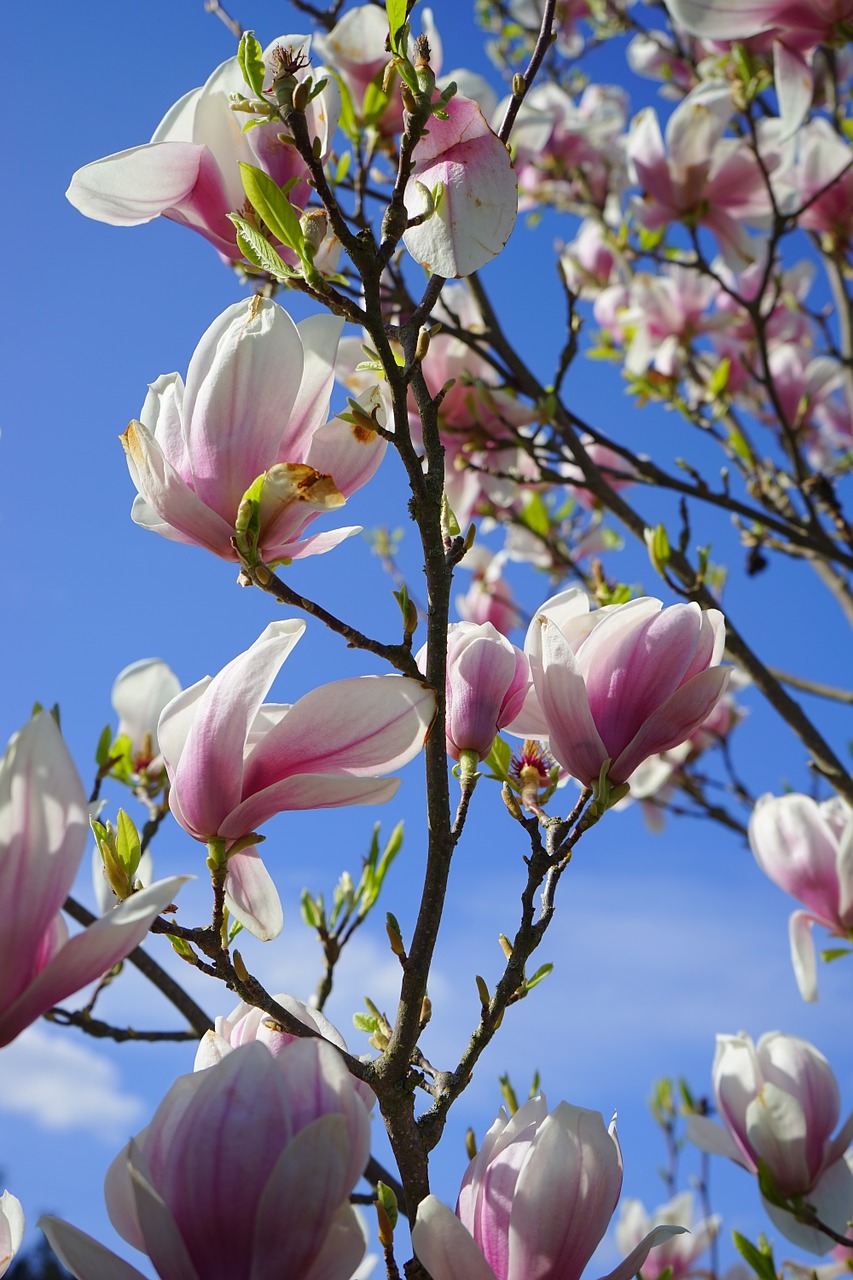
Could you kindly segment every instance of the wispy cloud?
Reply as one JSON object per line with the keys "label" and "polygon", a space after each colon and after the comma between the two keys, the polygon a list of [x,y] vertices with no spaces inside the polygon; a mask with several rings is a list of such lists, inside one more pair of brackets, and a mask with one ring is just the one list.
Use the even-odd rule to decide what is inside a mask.
{"label": "wispy cloud", "polygon": [[108,1144],[121,1143],[136,1126],[146,1109],[141,1099],[123,1090],[120,1073],[114,1063],[93,1049],[73,1042],[67,1034],[57,1034],[33,1025],[0,1054],[0,1109],[29,1116],[40,1128],[53,1131],[86,1130],[91,1137]]}

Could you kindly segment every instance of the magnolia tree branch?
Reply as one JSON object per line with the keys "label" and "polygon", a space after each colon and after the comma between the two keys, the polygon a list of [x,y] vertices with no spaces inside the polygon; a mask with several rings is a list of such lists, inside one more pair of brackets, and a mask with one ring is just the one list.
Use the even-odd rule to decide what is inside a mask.
{"label": "magnolia tree branch", "polygon": [[[187,1020],[195,1036],[201,1037],[214,1027],[213,1021],[175,980],[141,948],[137,947],[127,958],[173,1005]],[[99,918],[69,895],[62,909],[78,923],[86,927],[94,923]]]}

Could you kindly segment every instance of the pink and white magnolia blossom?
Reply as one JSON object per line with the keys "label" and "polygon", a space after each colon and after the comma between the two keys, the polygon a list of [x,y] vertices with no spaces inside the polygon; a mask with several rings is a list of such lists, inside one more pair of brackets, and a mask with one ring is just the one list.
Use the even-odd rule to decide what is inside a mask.
{"label": "pink and white magnolia blossom", "polygon": [[829,121],[823,118],[815,118],[804,125],[797,135],[797,158],[791,178],[801,212],[797,216],[798,226],[820,233],[832,253],[848,251],[853,237],[853,149],[832,127]]}
{"label": "pink and white magnolia blossom", "polygon": [[487,122],[478,104],[458,93],[446,104],[446,121],[433,116],[427,132],[414,148],[412,174],[405,190],[405,205],[410,219],[426,213],[435,199],[435,208],[422,224],[408,229],[402,238],[407,250],[427,271],[447,278],[466,276],[480,269],[501,252],[515,224],[518,204],[516,178],[508,150]]}
{"label": "pink and white magnolia blossom", "polygon": [[[641,223],[652,231],[680,221],[691,227],[703,226],[714,234],[725,259],[735,269],[740,269],[757,255],[745,225],[762,228],[771,216],[772,206],[763,169],[746,139],[723,136],[734,111],[728,83],[705,82],[679,104],[669,118],[664,136],[653,108],[643,109],[632,122],[627,144],[629,157],[644,197],[634,205]],[[771,172],[779,166],[780,157],[768,141],[761,156],[765,167]]]}
{"label": "pink and white magnolia blossom", "polygon": [[[725,1129],[703,1116],[690,1116],[687,1135],[703,1150],[728,1157],[755,1174],[761,1161],[779,1195],[788,1198],[802,1196],[816,1208],[818,1219],[843,1235],[853,1210],[853,1152],[847,1151],[853,1138],[853,1113],[847,1119],[835,1137],[830,1137],[841,1113],[838,1085],[827,1060],[812,1044],[798,1037],[773,1032],[763,1035],[756,1046],[747,1034],[718,1035],[713,1077],[716,1107]],[[815,1228],[800,1224],[792,1214],[764,1199],[764,1207],[776,1226],[787,1238],[812,1253],[824,1254],[832,1247],[833,1241]]]}
{"label": "pink and white magnolia blossom", "polygon": [[666,6],[675,23],[689,33],[728,43],[763,34],[772,42],[776,89],[782,122],[787,134],[793,134],[802,122],[812,103],[814,88],[813,60],[817,48],[822,45],[843,45],[849,38],[853,16],[853,0],[746,0],[665,0]]}
{"label": "pink and white magnolia blossom", "polygon": [[[173,815],[190,835],[205,843],[217,837],[230,846],[254,833],[266,820],[283,811],[384,803],[395,794],[400,780],[378,777],[407,763],[420,751],[435,714],[433,690],[416,680],[400,676],[361,677],[343,680],[314,689],[291,706],[262,702],[281,666],[306,629],[303,621],[272,622],[255,642],[214,677],[206,677],[183,692],[164,709],[157,729],[171,786],[169,801]],[[275,937],[283,925],[278,892],[253,846],[228,855],[226,887],[228,910],[258,937]]]}
{"label": "pink and white magnolia blossom", "polygon": [[[457,760],[463,752],[474,752],[480,761],[488,755],[499,730],[511,722],[520,710],[531,683],[526,656],[489,622],[481,624],[462,622],[449,625],[447,636],[446,709],[446,743],[448,755]],[[419,668],[425,670],[428,649],[425,645],[415,658]]]}
{"label": "pink and white magnolia blossom", "polygon": [[507,556],[505,552],[493,553],[484,546],[476,544],[469,550],[460,564],[460,568],[472,571],[472,581],[468,591],[455,597],[454,604],[462,620],[478,624],[489,622],[502,634],[506,634],[521,624],[521,616],[510,585],[502,575]]}
{"label": "pink and white magnolia blossom", "polygon": [[[590,201],[602,214],[611,207],[626,185],[624,130],[627,119],[627,95],[620,87],[611,85],[589,85],[576,104],[563,88],[554,83],[535,86],[526,97],[518,113],[512,136],[517,168],[522,210],[544,202],[563,209],[588,208]],[[502,115],[507,101],[499,106],[497,115]]]}
{"label": "pink and white magnolia blossom", "polygon": [[581,221],[576,237],[563,248],[560,258],[561,268],[567,285],[577,297],[594,298],[612,282],[618,263],[618,252],[614,237],[600,218],[588,217]]}
{"label": "pink and white magnolia blossom", "polygon": [[20,1201],[7,1190],[0,1197],[0,1277],[4,1276],[20,1248],[23,1238],[25,1226],[25,1219]]}
{"label": "pink and white magnolia blossom", "polygon": [[[168,1092],[149,1125],[128,1144],[109,1169],[104,1190],[112,1225],[127,1242],[148,1256],[160,1280],[262,1280],[285,1275],[307,1280],[349,1280],[365,1251],[364,1233],[347,1199],[369,1158],[369,1116],[336,1049],[315,1039],[293,1041],[276,1057],[259,1043],[245,1044],[208,1069],[180,1077]],[[53,1249],[78,1280],[139,1280],[140,1273],[82,1232],[55,1217],[40,1221]]]}
{"label": "pink and white magnolia blossom", "polygon": [[583,785],[593,785],[606,765],[608,779],[616,785],[625,782],[644,759],[678,746],[700,727],[726,688],[731,672],[719,666],[725,642],[724,616],[717,610],[702,611],[697,604],[677,604],[664,609],[660,600],[644,597],[591,612],[589,597],[575,587],[551,598],[535,613],[525,643],[534,688],[509,732],[524,737],[547,737],[553,757]]}
{"label": "pink and white magnolia blossom", "polygon": [[52,715],[42,710],[13,737],[0,764],[0,893],[6,909],[0,940],[0,1046],[8,1044],[47,1010],[99,978],[142,942],[152,922],[171,902],[185,879],[179,876],[164,880],[135,894],[84,931],[70,937],[61,910],[79,869],[89,834],[87,802],[79,776]]}
{"label": "pink and white magnolia blossom", "polygon": [[615,1228],[615,1237],[618,1248],[624,1253],[630,1253],[655,1228],[664,1225],[682,1225],[686,1230],[661,1241],[642,1264],[642,1280],[656,1280],[669,1267],[672,1272],[671,1280],[684,1280],[688,1276],[696,1273],[696,1263],[718,1233],[721,1220],[716,1214],[693,1225],[694,1208],[692,1192],[681,1192],[649,1214],[638,1199],[623,1199]]}
{"label": "pink and white magnolia blossom", "polygon": [[[242,1045],[256,1041],[265,1045],[273,1056],[279,1056],[291,1042],[299,1038],[287,1032],[266,1012],[245,1002],[241,1002],[227,1017],[216,1016],[214,1030],[206,1032],[199,1044],[194,1063],[194,1071],[207,1069]],[[280,1006],[327,1042],[346,1053],[348,1045],[338,1030],[321,1011],[286,993],[280,993],[272,997]],[[353,1077],[353,1085],[367,1108],[372,1109],[376,1096],[367,1084]]]}
{"label": "pink and white magnolia blossom", "polygon": [[131,476],[139,493],[131,512],[135,522],[170,539],[201,546],[232,562],[238,558],[232,543],[239,506],[248,488],[262,475],[266,476],[260,500],[258,556],[272,564],[326,552],[359,530],[355,526],[307,536],[305,530],[318,514],[338,508],[372,476],[384,456],[386,442],[367,425],[373,416],[381,426],[385,412],[377,388],[363,392],[364,424],[354,424],[338,418],[325,422],[342,322],[331,315],[316,315],[296,325],[283,307],[258,297],[231,305],[205,332],[191,360],[185,385],[178,373],[162,376],[151,385],[139,421],[131,423],[122,439]]}
{"label": "pink and white magnolia blossom", "polygon": [[624,366],[627,374],[641,376],[651,368],[667,378],[679,378],[692,355],[696,338],[709,331],[729,325],[728,316],[712,313],[712,307],[721,289],[715,280],[691,268],[673,263],[665,265],[657,276],[639,272],[631,281],[627,305],[618,318],[627,336]]}
{"label": "pink and white magnolia blossom", "polygon": [[[281,123],[274,120],[242,132],[246,117],[231,110],[231,96],[249,93],[236,56],[220,64],[203,87],[190,91],[169,110],[149,142],[92,162],[75,172],[66,197],[85,216],[114,225],[138,225],[162,216],[200,232],[227,260],[242,261],[234,227],[227,215],[244,207],[246,199],[239,170],[240,161],[262,168],[281,186],[296,177],[297,181],[287,197],[298,209],[304,208],[310,193],[305,165],[294,147],[280,141]],[[324,89],[306,106],[309,136],[319,138],[321,155],[326,155],[337,124],[341,98],[335,81],[329,76]],[[282,36],[263,52],[267,61],[276,48],[291,50],[295,59],[310,52],[310,36]],[[310,72],[306,67],[295,74],[302,81]],[[314,79],[322,78],[315,68]]]}
{"label": "pink and white magnolia blossom", "polygon": [[[550,1114],[543,1094],[524,1103],[510,1120],[502,1108],[463,1180],[455,1215],[433,1195],[420,1203],[412,1236],[414,1251],[434,1280],[577,1280],[603,1237],[618,1202],[622,1183],[622,1159],[613,1123],[608,1130],[600,1114],[562,1102]],[[655,1244],[683,1228],[668,1226],[656,1228],[605,1280],[626,1280],[635,1275]]]}
{"label": "pink and white magnolia blossom", "polygon": [[792,962],[799,989],[804,1000],[817,1000],[816,961],[812,928],[817,923],[833,935],[853,942],[853,815],[845,803],[837,798],[819,804],[806,795],[789,794],[778,797],[765,795],[757,802],[749,822],[749,839],[752,850],[761,868],[775,884],[801,902],[807,910],[792,913],[789,929]]}

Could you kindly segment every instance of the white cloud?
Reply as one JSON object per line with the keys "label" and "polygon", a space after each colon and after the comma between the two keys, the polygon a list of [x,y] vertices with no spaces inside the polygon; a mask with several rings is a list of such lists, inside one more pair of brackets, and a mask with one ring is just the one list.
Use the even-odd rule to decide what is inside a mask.
{"label": "white cloud", "polygon": [[66,1036],[33,1025],[0,1054],[0,1109],[29,1116],[43,1129],[55,1131],[82,1129],[98,1140],[111,1144],[124,1141],[138,1125],[145,1109],[141,1099],[123,1091],[119,1070],[106,1057],[85,1045],[76,1043]]}

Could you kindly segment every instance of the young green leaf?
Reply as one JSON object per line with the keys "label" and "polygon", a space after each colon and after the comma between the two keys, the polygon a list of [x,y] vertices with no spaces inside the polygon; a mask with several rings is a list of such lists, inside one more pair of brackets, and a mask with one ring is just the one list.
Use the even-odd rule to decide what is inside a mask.
{"label": "young green leaf", "polygon": [[284,280],[288,278],[299,277],[300,273],[289,267],[259,231],[249,223],[234,213],[228,216],[237,230],[237,244],[247,261],[275,278]]}
{"label": "young green leaf", "polygon": [[242,35],[238,49],[238,62],[245,81],[256,97],[261,98],[263,94],[265,70],[262,54],[262,47],[254,35],[253,31],[246,31]]}
{"label": "young green leaf", "polygon": [[302,256],[304,238],[298,214],[293,208],[286,195],[270,176],[261,169],[240,161],[240,170],[244,189],[251,204],[276,239]]}

